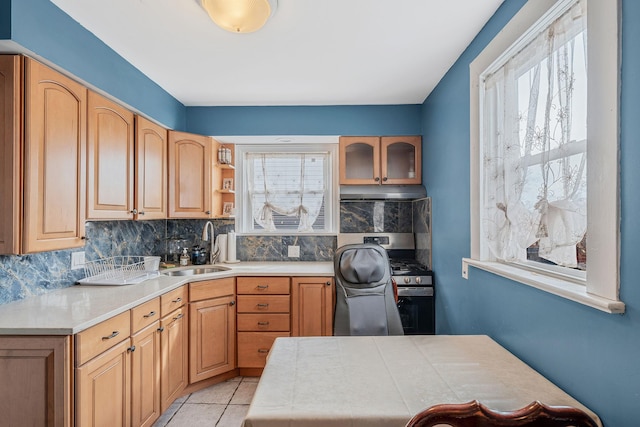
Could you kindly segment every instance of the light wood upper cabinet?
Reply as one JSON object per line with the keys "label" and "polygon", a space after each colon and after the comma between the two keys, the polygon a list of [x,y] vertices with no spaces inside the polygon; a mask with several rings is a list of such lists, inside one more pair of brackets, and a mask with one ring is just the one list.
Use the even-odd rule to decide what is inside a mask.
{"label": "light wood upper cabinet", "polygon": [[212,138],[206,136],[174,131],[169,131],[169,218],[211,218],[214,211],[212,204],[212,169],[213,165],[212,152]]}
{"label": "light wood upper cabinet", "polygon": [[25,88],[24,183],[24,214],[22,252],[26,253],[80,247],[84,245],[85,218],[85,165],[87,89],[80,84],[30,59],[26,59]]}
{"label": "light wood upper cabinet", "polygon": [[167,218],[167,130],[145,118],[140,116],[135,116],[136,134],[135,179],[136,177],[135,200],[134,205],[138,219],[162,219]]}
{"label": "light wood upper cabinet", "polygon": [[87,162],[87,219],[133,219],[134,210],[134,116],[132,112],[96,93],[89,91]]}
{"label": "light wood upper cabinet", "polygon": [[291,328],[292,336],[329,336],[333,335],[333,314],[335,289],[332,277],[292,277],[292,326]]}
{"label": "light wood upper cabinet", "polygon": [[340,138],[340,184],[353,184],[357,185],[368,184],[421,184],[421,136],[388,136],[382,137],[370,136],[366,137],[346,136]]}
{"label": "light wood upper cabinet", "polygon": [[0,55],[0,254],[18,254],[20,249],[21,208],[22,204],[21,181],[21,132],[22,126],[21,117],[21,85],[22,57],[15,55]]}

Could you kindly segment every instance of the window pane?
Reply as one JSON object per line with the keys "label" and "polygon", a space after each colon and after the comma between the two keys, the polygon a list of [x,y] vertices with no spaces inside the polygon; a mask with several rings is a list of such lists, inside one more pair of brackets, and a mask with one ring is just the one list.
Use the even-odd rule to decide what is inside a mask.
{"label": "window pane", "polygon": [[483,223],[491,252],[498,259],[511,262],[528,260],[580,269],[586,269],[587,156],[586,129],[587,84],[586,61],[586,10],[578,2],[510,56],[503,64],[485,76],[483,139],[485,201]]}
{"label": "window pane", "polygon": [[324,202],[327,190],[327,179],[328,153],[249,153],[248,158],[249,200],[253,217],[253,229],[271,231],[295,230],[300,231],[325,231]]}

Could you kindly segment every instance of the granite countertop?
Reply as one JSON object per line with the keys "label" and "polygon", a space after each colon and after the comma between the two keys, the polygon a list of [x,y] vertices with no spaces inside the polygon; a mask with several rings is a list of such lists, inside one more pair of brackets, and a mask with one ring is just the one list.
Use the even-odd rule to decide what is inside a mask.
{"label": "granite countertop", "polygon": [[160,275],[135,285],[112,286],[93,286],[85,285],[68,287],[0,306],[0,335],[72,335],[187,283],[198,281],[240,276],[333,276],[333,262],[242,262],[237,264],[219,264],[230,269],[224,271],[192,276],[174,276]]}

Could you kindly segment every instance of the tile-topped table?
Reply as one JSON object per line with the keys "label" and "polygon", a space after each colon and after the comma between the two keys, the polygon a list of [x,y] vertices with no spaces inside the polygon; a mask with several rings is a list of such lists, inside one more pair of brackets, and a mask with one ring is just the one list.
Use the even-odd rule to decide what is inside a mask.
{"label": "tile-topped table", "polygon": [[508,411],[521,408],[536,400],[549,405],[572,406],[584,410],[601,426],[599,417],[487,336],[461,336],[431,335],[425,336],[331,337],[279,338],[275,341],[244,423],[244,427],[294,427],[367,426],[402,427],[413,415],[433,405],[443,403],[464,403],[475,399],[495,410]]}

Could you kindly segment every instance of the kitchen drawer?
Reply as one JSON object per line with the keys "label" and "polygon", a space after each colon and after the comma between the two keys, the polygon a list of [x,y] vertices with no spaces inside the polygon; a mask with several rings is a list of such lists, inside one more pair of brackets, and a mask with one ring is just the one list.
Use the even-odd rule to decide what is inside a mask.
{"label": "kitchen drawer", "polygon": [[129,309],[127,311],[102,322],[88,329],[77,334],[75,338],[76,356],[76,366],[80,366],[94,357],[126,339],[130,336],[131,321]]}
{"label": "kitchen drawer", "polygon": [[238,332],[237,336],[238,352],[238,368],[263,368],[266,362],[266,358],[271,347],[274,341],[277,337],[287,337],[291,335],[286,332]]}
{"label": "kitchen drawer", "polygon": [[282,331],[286,332],[290,331],[290,318],[289,314],[250,314],[246,313],[237,315],[237,331]]}
{"label": "kitchen drawer", "polygon": [[237,280],[237,294],[290,294],[290,277],[239,277]]}
{"label": "kitchen drawer", "polygon": [[131,311],[131,329],[132,333],[135,333],[156,321],[160,319],[160,301],[159,297],[135,307]]}
{"label": "kitchen drawer", "polygon": [[160,296],[160,307],[161,316],[163,317],[170,313],[174,310],[178,308],[183,306],[187,301],[188,295],[188,290],[187,286],[182,286],[164,294]]}
{"label": "kitchen drawer", "polygon": [[194,282],[189,284],[189,301],[191,302],[215,298],[235,294],[235,278],[233,277],[227,278]]}
{"label": "kitchen drawer", "polygon": [[290,295],[237,295],[237,313],[289,313],[290,309]]}

